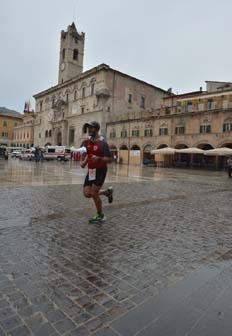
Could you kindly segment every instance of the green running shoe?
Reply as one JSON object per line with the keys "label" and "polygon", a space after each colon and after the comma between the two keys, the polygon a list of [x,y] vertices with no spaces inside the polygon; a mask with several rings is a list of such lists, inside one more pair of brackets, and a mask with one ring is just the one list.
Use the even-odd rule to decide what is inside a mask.
{"label": "green running shoe", "polygon": [[112,187],[108,187],[107,192],[108,202],[111,203],[113,202],[113,187],[111,186]]}
{"label": "green running shoe", "polygon": [[104,215],[105,214],[97,214],[93,216],[89,221],[90,224],[91,222],[91,224],[104,222],[106,219]]}

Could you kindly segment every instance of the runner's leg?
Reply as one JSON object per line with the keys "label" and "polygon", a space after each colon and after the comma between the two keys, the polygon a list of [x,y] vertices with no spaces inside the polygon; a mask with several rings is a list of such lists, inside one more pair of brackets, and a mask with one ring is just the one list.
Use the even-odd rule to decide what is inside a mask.
{"label": "runner's leg", "polygon": [[93,184],[91,190],[92,197],[94,201],[96,209],[98,214],[102,214],[103,213],[102,210],[102,201],[100,197],[100,192],[101,186],[98,186]]}

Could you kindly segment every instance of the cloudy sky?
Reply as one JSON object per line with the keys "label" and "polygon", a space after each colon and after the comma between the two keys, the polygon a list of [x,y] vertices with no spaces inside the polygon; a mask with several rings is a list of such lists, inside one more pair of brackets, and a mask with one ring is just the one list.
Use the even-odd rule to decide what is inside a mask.
{"label": "cloudy sky", "polygon": [[0,74],[0,105],[22,112],[25,100],[30,99],[33,107],[34,103],[33,95],[52,86],[57,84],[60,40],[60,31],[65,29],[74,21],[78,30],[86,33],[84,67],[85,71],[101,63],[105,63],[118,70],[165,89],[172,88],[175,93],[180,93],[196,90],[201,86],[205,89],[205,80],[232,81],[232,27],[231,22],[232,4],[231,0],[127,0],[0,0],[0,29],[1,33]]}

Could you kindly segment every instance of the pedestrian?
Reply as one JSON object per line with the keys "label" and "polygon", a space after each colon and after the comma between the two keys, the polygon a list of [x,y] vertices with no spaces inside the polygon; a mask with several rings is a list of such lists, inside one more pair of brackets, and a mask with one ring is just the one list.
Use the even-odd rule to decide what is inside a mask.
{"label": "pedestrian", "polygon": [[39,146],[37,146],[35,147],[34,156],[35,162],[39,162],[40,158],[40,153]]}
{"label": "pedestrian", "polygon": [[85,179],[83,189],[83,193],[85,197],[89,198],[93,198],[97,212],[89,221],[89,223],[97,223],[105,221],[105,217],[103,213],[101,195],[107,196],[109,204],[113,202],[113,188],[108,186],[108,189],[102,190],[101,189],[104,183],[107,172],[107,164],[111,163],[112,159],[110,150],[108,145],[104,138],[99,135],[100,126],[98,122],[94,121],[89,123],[85,123],[83,127],[83,132],[85,133],[88,131],[89,138],[83,142],[81,146],[86,147],[86,153],[84,159],[81,163],[81,167],[84,168],[87,164],[88,168],[88,172]]}
{"label": "pedestrian", "polygon": [[228,175],[229,178],[231,178],[232,170],[232,156],[230,156],[227,161]]}
{"label": "pedestrian", "polygon": [[44,155],[42,147],[40,150],[40,161],[43,162],[44,160]]}

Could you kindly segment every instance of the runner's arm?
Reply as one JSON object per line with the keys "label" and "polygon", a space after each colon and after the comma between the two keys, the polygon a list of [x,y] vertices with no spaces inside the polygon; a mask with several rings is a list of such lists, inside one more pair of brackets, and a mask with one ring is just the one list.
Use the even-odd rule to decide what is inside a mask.
{"label": "runner's arm", "polygon": [[[81,154],[81,159],[80,166],[81,168],[85,168],[86,164],[87,166],[88,160],[88,155],[86,153],[82,153],[84,154]],[[84,140],[81,145],[81,147],[86,147],[86,140]]]}

